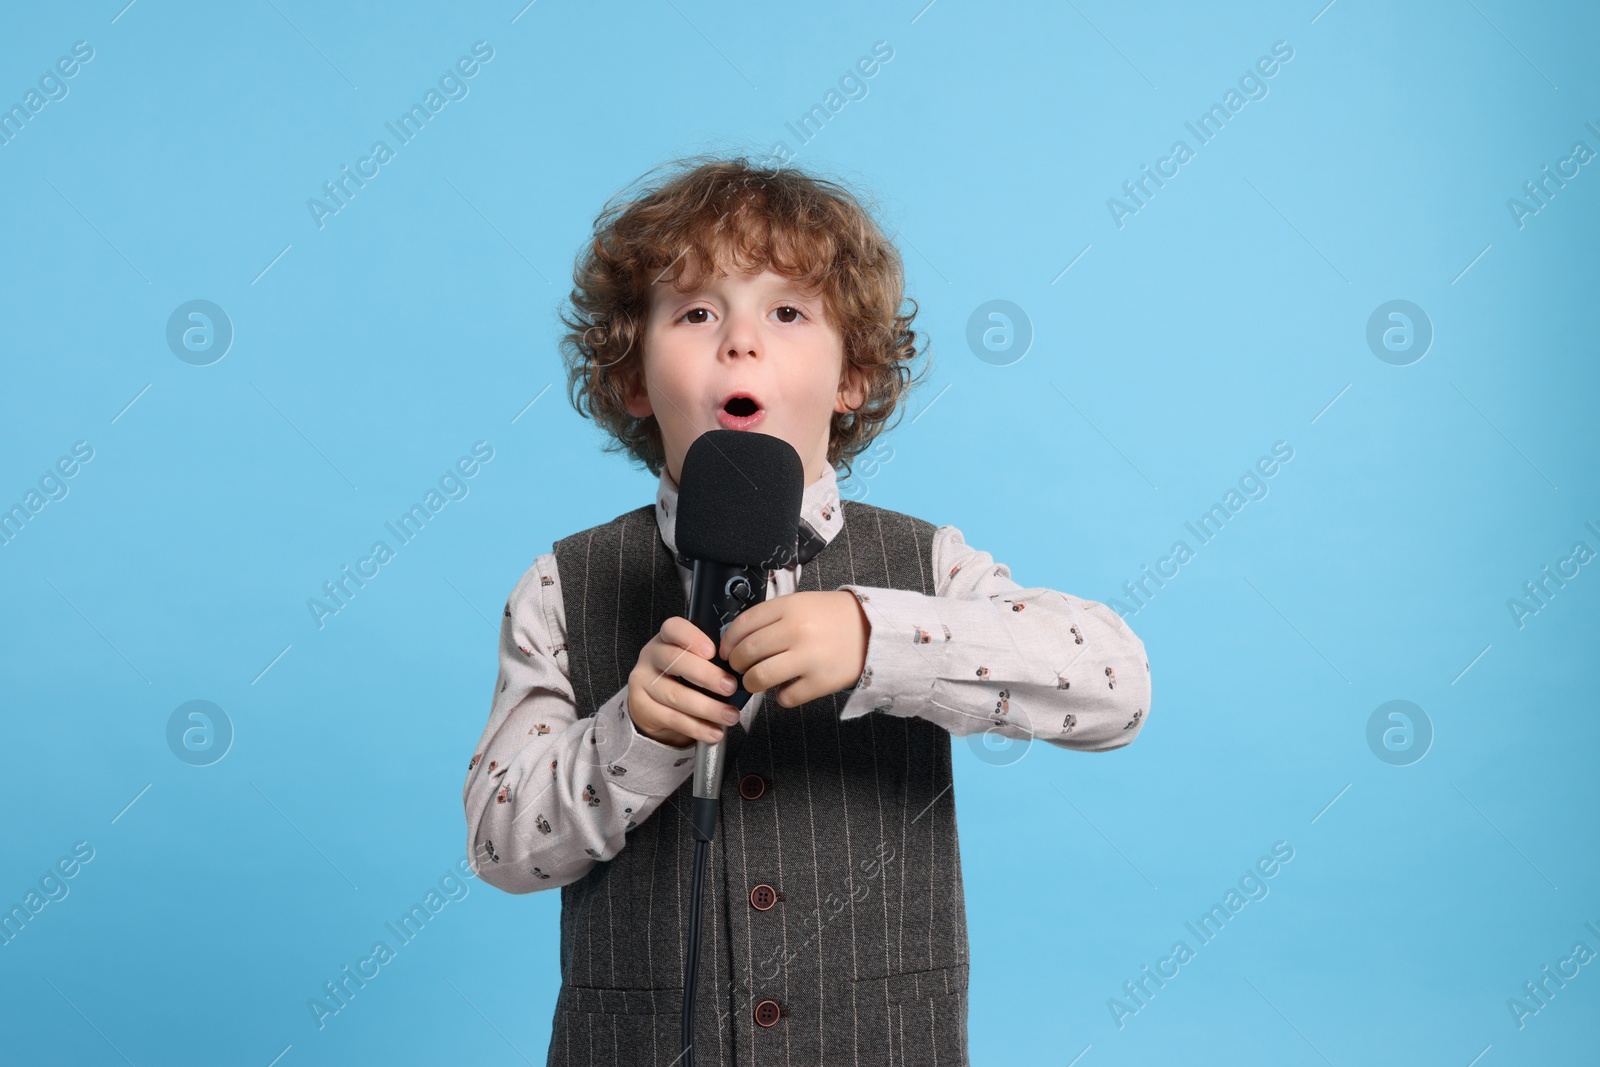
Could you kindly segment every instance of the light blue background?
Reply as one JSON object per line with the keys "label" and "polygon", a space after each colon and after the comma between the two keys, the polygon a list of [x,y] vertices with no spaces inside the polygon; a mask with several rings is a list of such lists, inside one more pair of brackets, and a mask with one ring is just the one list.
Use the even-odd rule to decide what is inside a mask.
{"label": "light blue background", "polygon": [[[1022,581],[1108,602],[1182,537],[1197,553],[1129,622],[1150,653],[1154,707],[1137,743],[1114,754],[954,749],[972,953],[971,1046],[975,1064],[1545,1064],[1590,1062],[1600,1033],[1600,963],[1590,963],[1519,1030],[1506,1003],[1581,940],[1600,951],[1595,832],[1597,565],[1590,563],[1519,629],[1506,603],[1581,540],[1600,550],[1593,355],[1600,168],[1590,163],[1520,228],[1506,202],[1600,126],[1593,6],[1480,0],[1200,5],[898,3],[757,10],[735,3],[317,5],[295,0],[227,5],[116,1],[8,10],[0,34],[0,104],[10,106],[81,39],[95,55],[0,153],[5,255],[0,258],[0,505],[10,507],[80,439],[95,455],[0,553],[5,728],[0,903],[10,908],[79,840],[95,855],[0,954],[0,1047],[17,1063],[543,1063],[558,980],[558,892],[512,897],[477,881],[320,1031],[306,1005],[465,853],[460,787],[489,708],[499,607],[521,572],[557,538],[649,501],[655,479],[611,454],[565,400],[554,314],[593,216],[607,197],[657,163],[699,150],[766,154],[774,145],[877,198],[904,254],[935,370],[853,494],[963,531]],[[495,455],[456,500],[319,631],[305,604],[480,439]],[[479,39],[495,50],[469,86],[320,230],[305,205]],[[1107,1005],[1280,840],[1295,858],[1121,1029]],[[1121,229],[1105,202],[1158,158],[1278,40],[1295,56]],[[173,309],[194,298],[217,302],[237,331],[227,356],[202,368],[178,360],[163,339]],[[220,704],[237,734],[220,763],[187,766],[166,745],[168,716],[193,698]],[[1436,734],[1421,762],[1391,767],[1367,747],[1367,718],[1391,698],[1419,704]],[[1392,298],[1420,304],[1436,332],[1424,359],[1394,367],[1367,347],[1367,317]],[[1021,305],[1035,334],[1024,359],[996,367],[967,348],[968,316],[992,298]],[[1209,545],[1184,531],[1280,440],[1295,454]],[[894,58],[804,147],[787,129],[881,39]]]}

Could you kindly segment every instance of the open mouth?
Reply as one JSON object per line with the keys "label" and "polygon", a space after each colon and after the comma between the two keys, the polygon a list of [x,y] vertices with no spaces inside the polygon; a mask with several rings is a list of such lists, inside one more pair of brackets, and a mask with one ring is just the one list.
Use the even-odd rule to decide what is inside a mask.
{"label": "open mouth", "polygon": [[764,410],[757,399],[746,393],[737,393],[726,399],[717,416],[719,424],[728,429],[747,429],[760,421],[764,414]]}

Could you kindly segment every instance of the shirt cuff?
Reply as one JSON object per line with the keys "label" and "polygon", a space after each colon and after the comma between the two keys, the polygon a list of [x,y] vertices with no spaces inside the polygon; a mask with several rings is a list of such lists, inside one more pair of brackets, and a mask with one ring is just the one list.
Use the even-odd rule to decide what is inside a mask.
{"label": "shirt cuff", "polygon": [[914,591],[852,585],[837,587],[855,595],[870,625],[865,662],[860,679],[839,714],[842,720],[854,719],[873,711],[905,717],[917,715],[930,702],[934,686],[945,674],[945,650],[951,635],[939,613],[938,599]]}
{"label": "shirt cuff", "polygon": [[692,773],[697,746],[693,743],[683,748],[671,746],[640,733],[627,710],[627,687],[625,686],[595,712],[595,722],[590,741],[595,750],[595,763],[603,769],[608,784],[641,796],[662,797],[671,795]]}

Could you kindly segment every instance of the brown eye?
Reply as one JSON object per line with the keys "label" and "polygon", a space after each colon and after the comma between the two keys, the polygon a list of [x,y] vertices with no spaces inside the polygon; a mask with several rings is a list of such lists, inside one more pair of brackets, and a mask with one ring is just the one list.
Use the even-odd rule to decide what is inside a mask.
{"label": "brown eye", "polygon": [[[708,309],[702,308],[694,308],[687,312],[682,318],[687,320],[691,315],[702,314],[709,314]],[[696,320],[691,320],[696,324],[702,323],[706,320],[701,319]]]}
{"label": "brown eye", "polygon": [[793,322],[795,319],[782,317],[785,312],[792,312],[795,316],[799,316],[803,317],[803,313],[792,306],[785,305],[775,310],[780,316],[780,321],[787,323]]}

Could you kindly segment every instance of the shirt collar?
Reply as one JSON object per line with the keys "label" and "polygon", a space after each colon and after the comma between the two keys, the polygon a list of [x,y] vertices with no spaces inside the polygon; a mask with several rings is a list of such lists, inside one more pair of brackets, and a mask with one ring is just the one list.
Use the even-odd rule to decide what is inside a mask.
{"label": "shirt collar", "polygon": [[[802,542],[799,546],[802,561],[808,559],[834,538],[843,525],[836,473],[831,466],[825,466],[822,475],[804,488],[800,513],[801,525],[798,532]],[[655,514],[663,542],[681,565],[687,565],[677,551],[675,539],[675,527],[679,486],[663,465],[656,496]],[[807,526],[815,535],[809,548],[805,543]]]}

